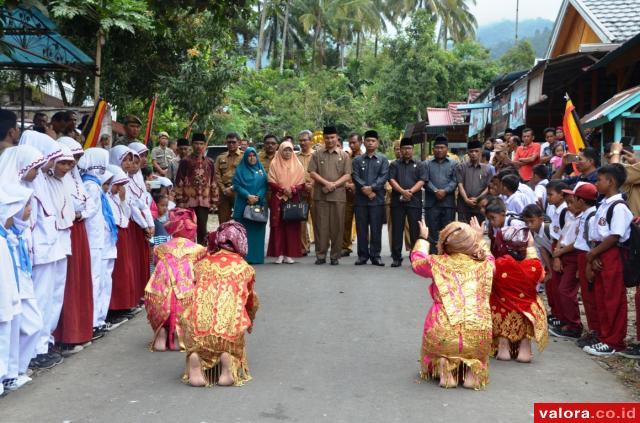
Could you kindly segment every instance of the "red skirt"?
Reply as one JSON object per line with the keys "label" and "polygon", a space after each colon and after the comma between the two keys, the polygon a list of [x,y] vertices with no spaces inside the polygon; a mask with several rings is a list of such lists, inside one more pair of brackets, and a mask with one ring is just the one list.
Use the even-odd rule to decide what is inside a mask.
{"label": "red skirt", "polygon": [[144,230],[132,220],[129,225],[131,244],[133,247],[133,255],[134,277],[135,305],[138,305],[144,297],[144,291],[150,277],[150,245],[145,236]]}
{"label": "red skirt", "polygon": [[118,237],[116,245],[117,251],[117,257],[114,264],[114,269],[112,275],[112,292],[109,310],[129,310],[137,305],[134,288],[134,266],[133,268],[134,256],[132,253],[135,249],[131,242],[131,225],[127,228],[118,228]]}
{"label": "red skirt", "polygon": [[63,306],[57,329],[54,334],[57,343],[79,344],[91,341],[93,330],[92,326],[93,318],[93,294],[90,251],[84,221],[76,221],[70,229],[72,255],[67,258],[67,274]]}

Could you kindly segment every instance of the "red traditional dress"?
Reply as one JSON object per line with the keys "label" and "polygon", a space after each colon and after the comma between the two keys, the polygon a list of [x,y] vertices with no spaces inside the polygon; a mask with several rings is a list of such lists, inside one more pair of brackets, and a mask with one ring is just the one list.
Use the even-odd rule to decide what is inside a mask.
{"label": "red traditional dress", "polygon": [[493,326],[494,348],[497,348],[497,341],[500,336],[510,341],[512,354],[516,356],[520,341],[526,337],[535,339],[540,353],[545,349],[548,340],[546,311],[542,301],[536,291],[536,286],[544,277],[544,269],[533,247],[528,247],[527,252],[527,258],[521,261],[516,260],[510,255],[505,255],[496,259],[496,271],[490,298]]}
{"label": "red traditional dress", "polygon": [[[210,384],[216,384],[219,375],[221,353],[227,352],[232,358],[231,371],[235,386],[240,386],[251,379],[246,356],[244,334],[250,330],[259,305],[258,295],[253,291],[256,271],[239,255],[221,248],[218,252],[206,256],[195,265],[196,286],[192,305],[184,312],[184,326],[186,330],[187,361],[191,353],[197,353],[205,376]],[[182,381],[188,382],[188,366]]]}
{"label": "red traditional dress", "polygon": [[168,334],[168,346],[172,351],[175,346],[174,334],[178,337],[178,341],[181,350],[185,351],[184,338],[184,330],[179,323],[186,306],[192,303],[194,290],[194,276],[193,269],[196,262],[206,255],[205,248],[189,240],[182,238],[174,238],[154,248],[155,264],[155,269],[145,289],[145,305],[149,322],[155,334],[154,341],[161,329],[166,327]]}
{"label": "red traditional dress", "polygon": [[[300,221],[283,221],[281,207],[288,198],[284,197],[284,192],[281,186],[273,183],[268,183],[272,194],[269,202],[270,216],[270,230],[267,256],[272,257],[284,256],[293,258],[302,256],[301,229]],[[291,201],[296,202],[301,201],[305,186],[303,183],[295,187],[292,187],[292,194]]]}

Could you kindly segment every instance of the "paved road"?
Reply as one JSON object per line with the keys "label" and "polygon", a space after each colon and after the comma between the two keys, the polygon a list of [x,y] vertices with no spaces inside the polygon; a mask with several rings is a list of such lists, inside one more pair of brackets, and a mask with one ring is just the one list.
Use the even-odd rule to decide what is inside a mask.
{"label": "paved road", "polygon": [[195,389],[179,382],[185,359],[181,353],[150,353],[146,347],[152,333],[143,314],[121,327],[80,354],[34,380],[33,384],[0,400],[0,422],[309,422],[453,422],[458,421],[531,422],[534,402],[603,401],[635,401],[618,380],[567,341],[552,341],[545,352],[528,365],[492,361],[487,391],[443,390],[432,382],[418,382],[418,358],[423,320],[430,303],[426,289],[427,281],[412,274],[406,264],[400,269],[353,266],[353,258],[343,260],[340,266],[314,266],[310,257],[295,265],[265,265],[257,267],[257,290],[260,294],[262,307],[258,314],[253,334],[248,337],[248,358],[254,380],[240,388]]}

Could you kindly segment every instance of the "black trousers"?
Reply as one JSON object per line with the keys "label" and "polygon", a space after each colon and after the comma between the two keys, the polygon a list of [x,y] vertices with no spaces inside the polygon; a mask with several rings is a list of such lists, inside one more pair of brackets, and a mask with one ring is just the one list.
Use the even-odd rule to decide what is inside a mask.
{"label": "black trousers", "polygon": [[362,260],[380,260],[382,229],[385,216],[384,205],[378,206],[355,206],[354,209],[356,223],[357,241],[357,250],[358,258]]}
{"label": "black trousers", "polygon": [[413,247],[419,235],[419,230],[418,223],[422,216],[422,207],[408,207],[404,205],[391,206],[392,230],[392,249],[391,253],[393,260],[401,260],[402,256],[404,225],[405,219],[407,220],[409,228],[409,235],[411,246]]}
{"label": "black trousers", "polygon": [[193,209],[196,215],[197,221],[197,240],[198,244],[202,245],[206,245],[207,234],[208,234],[207,228],[207,224],[209,213],[209,207],[194,207]]}
{"label": "black trousers", "polygon": [[443,207],[433,206],[435,207],[425,208],[425,217],[429,232],[430,253],[434,255],[437,251],[437,244],[441,230],[455,219],[455,209],[451,207]]}
{"label": "black trousers", "polygon": [[470,221],[472,217],[476,217],[479,223],[480,223],[484,222],[485,218],[483,214],[481,213],[479,209],[466,209],[464,210],[458,210],[458,221],[466,223],[470,223]]}

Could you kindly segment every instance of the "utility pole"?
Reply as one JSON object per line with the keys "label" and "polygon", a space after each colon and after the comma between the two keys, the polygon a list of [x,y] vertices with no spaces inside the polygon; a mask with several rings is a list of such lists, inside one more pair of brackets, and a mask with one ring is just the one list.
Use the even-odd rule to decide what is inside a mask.
{"label": "utility pole", "polygon": [[518,41],[518,29],[519,11],[519,0],[516,0],[516,12],[515,31],[515,42],[517,45]]}

